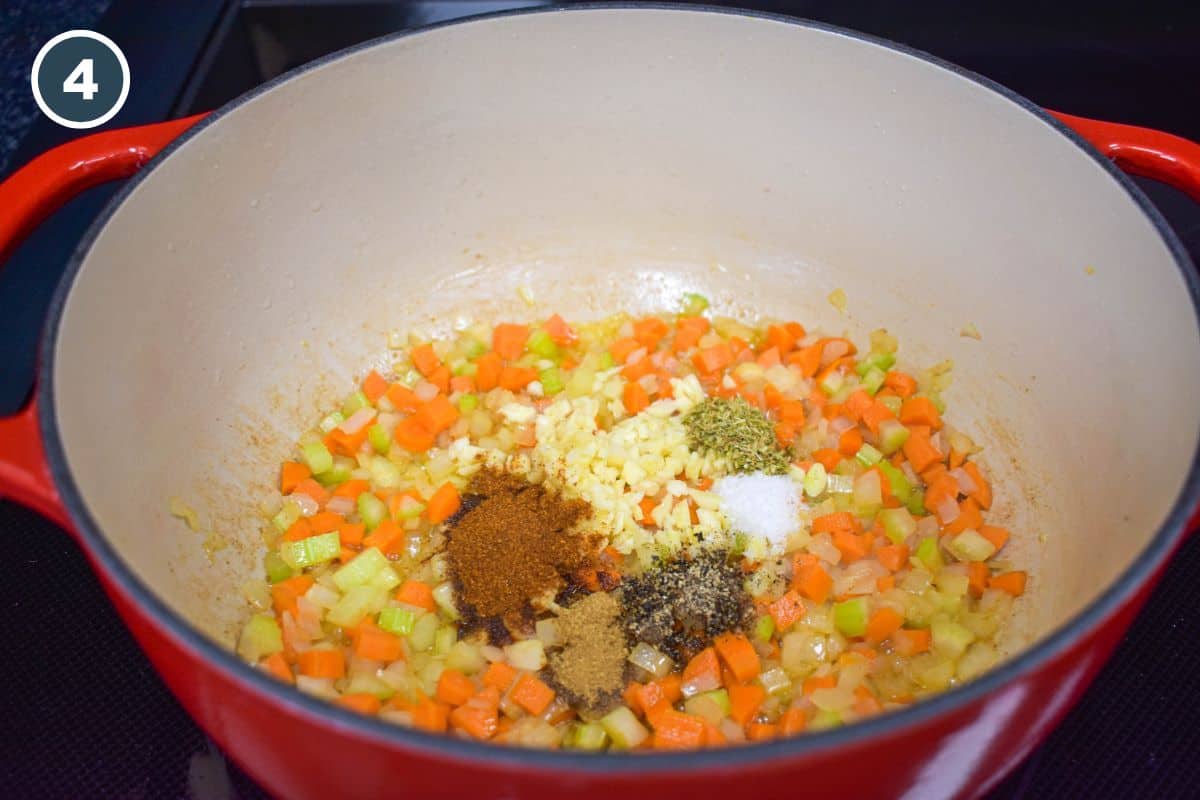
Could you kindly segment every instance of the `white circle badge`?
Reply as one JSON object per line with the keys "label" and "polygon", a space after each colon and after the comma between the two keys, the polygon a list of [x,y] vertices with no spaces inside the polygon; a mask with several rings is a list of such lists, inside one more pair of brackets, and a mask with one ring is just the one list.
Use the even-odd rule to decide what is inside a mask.
{"label": "white circle badge", "polygon": [[108,37],[90,30],[71,30],[55,36],[43,46],[35,58],[31,72],[31,87],[37,105],[46,116],[60,125],[74,129],[94,128],[112,119],[124,105],[130,89],[130,71],[126,58],[118,46]]}

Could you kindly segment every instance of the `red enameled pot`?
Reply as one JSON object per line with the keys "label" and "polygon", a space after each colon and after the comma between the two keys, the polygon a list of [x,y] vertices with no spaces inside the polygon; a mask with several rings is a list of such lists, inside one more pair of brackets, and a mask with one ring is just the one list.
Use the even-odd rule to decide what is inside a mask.
{"label": "red enameled pot", "polygon": [[[132,176],[79,247],[49,313],[35,401],[0,426],[0,490],[73,532],[126,624],[184,707],[247,772],[280,797],[704,797],[721,785],[753,797],[977,797],[996,784],[1067,713],[1128,627],[1184,533],[1197,500],[1200,375],[1197,281],[1182,247],[1123,170],[1168,182],[1200,201],[1200,146],[1168,134],[1045,111],[980,77],[906,48],[819,24],[724,9],[591,7],[489,16],[390,37],[309,64],[207,116],[86,136],[38,157],[0,186],[0,258],[67,199],[95,183]],[[950,420],[986,445],[983,457],[998,490],[996,514],[1015,531],[1012,560],[1031,569],[1004,663],[979,679],[909,708],[838,729],[749,746],[694,753],[598,756],[506,749],[386,725],[298,693],[239,661],[229,648],[245,609],[238,587],[261,568],[258,510],[290,441],[364,369],[382,362],[388,329],[440,330],[460,319],[530,318],[553,309],[574,317],[670,306],[687,289],[706,292],[719,310],[780,315],[859,336],[880,325],[896,333],[914,364],[955,359]],[[229,544],[209,563],[201,540],[166,513],[172,496],[184,497]],[[850,298],[845,317],[823,300],[836,287]],[[533,287],[536,309],[516,299],[519,286]],[[958,336],[969,322],[983,339]]]}

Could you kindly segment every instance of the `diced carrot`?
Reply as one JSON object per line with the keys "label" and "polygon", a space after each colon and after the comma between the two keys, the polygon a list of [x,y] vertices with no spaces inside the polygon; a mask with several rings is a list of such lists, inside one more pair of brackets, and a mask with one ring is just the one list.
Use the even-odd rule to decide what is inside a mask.
{"label": "diced carrot", "polygon": [[648,358],[643,358],[636,361],[627,363],[622,369],[620,374],[628,381],[632,382],[637,381],[641,378],[654,372],[655,368],[653,362]]}
{"label": "diced carrot", "polygon": [[846,398],[843,405],[846,415],[855,421],[861,420],[864,413],[873,405],[874,401],[872,397],[867,394],[865,390],[857,389]]}
{"label": "diced carrot", "polygon": [[616,364],[624,364],[628,358],[632,353],[641,347],[635,338],[629,337],[615,340],[609,348],[609,352]]}
{"label": "diced carrot", "polygon": [[555,692],[545,683],[530,673],[526,672],[520,675],[511,689],[510,696],[513,701],[527,712],[535,716],[541,715],[548,708],[555,698]]}
{"label": "diced carrot", "polygon": [[790,708],[781,715],[779,722],[780,733],[786,736],[794,735],[803,732],[808,722],[802,708]]}
{"label": "diced carrot", "polygon": [[932,444],[928,435],[921,435],[910,429],[910,436],[905,442],[902,449],[914,469],[918,472],[922,472],[930,466],[942,460],[944,456]]}
{"label": "diced carrot", "polygon": [[783,364],[778,347],[769,347],[758,355],[755,360],[758,365],[766,369]]}
{"label": "diced carrot", "polygon": [[720,659],[729,669],[740,682],[747,682],[759,674],[761,667],[760,659],[753,646],[743,633],[728,632],[718,635],[714,640],[714,646]]}
{"label": "diced carrot", "polygon": [[907,398],[911,396],[916,392],[917,386],[916,380],[911,376],[905,373],[897,371],[890,371],[885,374],[884,386],[895,392],[898,397]]}
{"label": "diced carrot", "polygon": [[832,576],[818,563],[809,563],[797,566],[794,561],[791,587],[805,597],[818,604],[824,603],[829,596],[833,585]]}
{"label": "diced carrot", "polygon": [[444,669],[441,674],[436,684],[436,698],[452,706],[457,706],[461,705],[471,698],[477,691],[474,682],[459,670],[455,669]]}
{"label": "diced carrot", "polygon": [[779,733],[779,728],[777,724],[771,723],[763,723],[755,722],[748,725],[746,729],[747,739],[751,741],[766,741],[777,737]]}
{"label": "diced carrot", "polygon": [[825,689],[834,688],[837,683],[836,679],[832,674],[821,676],[812,676],[804,680],[802,684],[802,693],[807,696],[819,689]]}
{"label": "diced carrot", "polygon": [[298,666],[302,674],[315,678],[328,678],[337,679],[343,677],[345,673],[345,661],[342,650],[314,648],[298,653],[297,658]]}
{"label": "diced carrot", "polygon": [[565,356],[560,363],[560,369],[563,371],[567,371],[572,370],[579,366],[579,362],[569,356]]}
{"label": "diced carrot", "polygon": [[282,614],[289,611],[296,614],[296,599],[305,594],[316,581],[311,575],[301,574],[286,579],[271,586],[271,592],[274,610],[278,613]]}
{"label": "diced carrot", "polygon": [[733,363],[734,358],[732,349],[728,342],[721,342],[710,347],[702,349],[693,356],[693,363],[700,372],[706,374],[713,374]]}
{"label": "diced carrot", "polygon": [[788,329],[782,325],[771,325],[767,327],[766,338],[766,342],[771,346],[777,348],[781,355],[786,355],[795,347],[796,339]]}
{"label": "diced carrot", "polygon": [[982,562],[968,562],[967,568],[969,583],[969,588],[972,595],[979,596],[987,588],[990,575],[990,571],[986,564]]}
{"label": "diced carrot", "polygon": [[798,367],[803,377],[808,378],[815,376],[820,367],[822,347],[819,343],[792,352],[786,358],[788,363]]}
{"label": "diced carrot", "polygon": [[965,451],[958,450],[951,446],[948,458],[948,465],[949,469],[955,469],[963,465],[967,455]]}
{"label": "diced carrot", "polygon": [[439,394],[431,400],[423,404],[414,416],[418,419],[425,428],[431,432],[436,434],[450,427],[460,417],[459,410],[444,394]]}
{"label": "diced carrot", "polygon": [[429,611],[436,611],[436,603],[433,597],[432,587],[426,582],[411,579],[405,581],[396,592],[395,599],[400,602]]}
{"label": "diced carrot", "polygon": [[864,444],[864,439],[860,431],[856,428],[852,428],[843,432],[839,438],[838,451],[841,455],[847,458],[852,458],[857,454]]}
{"label": "diced carrot", "polygon": [[913,396],[903,402],[900,412],[900,421],[906,425],[913,424],[926,425],[935,430],[942,426],[942,421],[935,405],[928,397],[920,396]]}
{"label": "diced carrot", "polygon": [[333,493],[336,497],[347,497],[357,500],[358,496],[364,492],[369,490],[370,486],[369,481],[362,479],[350,479],[340,484]]}
{"label": "diced carrot", "polygon": [[1010,536],[1009,531],[1003,527],[987,525],[981,525],[976,529],[980,534],[994,545],[997,551],[1001,550],[1007,542]]}
{"label": "diced carrot", "polygon": [[974,499],[968,498],[959,504],[959,515],[951,522],[942,527],[942,532],[949,535],[955,535],[969,529],[977,529],[983,525],[983,517],[978,504]]}
{"label": "diced carrot", "polygon": [[449,708],[446,704],[435,701],[422,695],[420,700],[410,709],[414,727],[430,732],[442,733],[446,731],[448,723]]}
{"label": "diced carrot", "polygon": [[348,433],[339,428],[335,428],[327,433],[322,441],[333,454],[351,457],[356,456],[368,436],[369,426],[365,426],[354,433]]}
{"label": "diced carrot", "polygon": [[777,422],[774,427],[775,438],[778,444],[782,447],[787,447],[791,445],[797,434],[796,426],[790,423],[784,422]]}
{"label": "diced carrot", "polygon": [[881,422],[895,418],[895,416],[889,407],[876,398],[869,407],[865,409],[862,415],[862,421],[872,433],[878,434]]}
{"label": "diced carrot", "polygon": [[849,339],[842,337],[826,337],[818,340],[817,345],[821,347],[821,364],[830,365],[840,360],[854,355],[858,352],[855,344]]}
{"label": "diced carrot", "polygon": [[390,662],[400,659],[403,655],[402,641],[399,636],[375,627],[360,630],[354,644],[354,652],[358,657],[369,660]]}
{"label": "diced carrot", "polygon": [[1001,590],[1015,597],[1023,595],[1026,586],[1027,574],[1023,571],[1012,571],[992,576],[989,580],[989,587]]}
{"label": "diced carrot", "polygon": [[982,473],[975,461],[966,461],[962,467],[976,485],[976,490],[968,495],[977,502],[982,509],[990,509],[993,497],[990,483]]}
{"label": "diced carrot", "polygon": [[428,376],[427,380],[436,386],[439,391],[444,394],[448,394],[450,390],[449,386],[452,374],[449,368],[445,365],[441,365],[434,370],[432,374]]}
{"label": "diced carrot", "polygon": [[457,512],[461,506],[461,497],[456,487],[450,481],[441,485],[430,498],[426,508],[425,513],[430,522],[437,524],[443,522]]}
{"label": "diced carrot", "polygon": [[639,508],[641,512],[641,523],[646,526],[652,526],[655,524],[651,516],[654,509],[658,504],[654,498],[645,495],[639,503]]}
{"label": "diced carrot", "polygon": [[368,548],[375,547],[386,555],[394,555],[399,553],[404,543],[404,529],[393,519],[383,519],[363,540],[363,547]]}
{"label": "diced carrot", "polygon": [[882,593],[889,591],[895,587],[895,577],[892,575],[887,575],[876,578],[876,590]]}
{"label": "diced carrot", "polygon": [[356,693],[352,694],[344,694],[338,697],[335,702],[339,705],[362,714],[371,715],[378,713],[381,707],[381,701],[374,695],[366,693]]}
{"label": "diced carrot", "polygon": [[682,683],[698,682],[703,684],[712,682],[712,688],[717,688],[720,684],[720,666],[716,652],[713,647],[708,647],[693,657],[685,667],[682,676]]}
{"label": "diced carrot", "polygon": [[555,313],[545,321],[542,327],[556,344],[565,346],[570,344],[577,340],[577,334],[565,321],[559,314]]}
{"label": "diced carrot", "polygon": [[483,674],[481,679],[484,686],[491,686],[503,693],[507,691],[517,676],[517,670],[507,663],[497,661],[490,664]]}
{"label": "diced carrot", "polygon": [[282,653],[276,652],[260,661],[259,667],[278,679],[286,683],[294,683],[294,677],[290,666]]}
{"label": "diced carrot", "polygon": [[457,375],[450,378],[449,387],[451,393],[470,393],[474,391],[475,382],[473,377],[469,375]]}
{"label": "diced carrot", "polygon": [[293,542],[303,540],[315,534],[308,519],[304,518],[300,518],[293,522],[282,535],[282,540],[286,542]]}
{"label": "diced carrot", "polygon": [[475,378],[478,389],[485,392],[495,388],[499,385],[499,380],[503,367],[503,360],[497,352],[489,352],[479,357],[476,362],[476,371]]}
{"label": "diced carrot", "polygon": [[702,746],[707,747],[711,747],[724,745],[728,743],[728,739],[716,725],[708,720],[704,719],[705,731]]}
{"label": "diced carrot", "polygon": [[828,532],[832,533],[841,530],[849,532],[856,532],[862,529],[857,518],[851,512],[841,511],[831,513],[816,517],[812,520],[811,533],[818,534]]}
{"label": "diced carrot", "polygon": [[671,348],[678,354],[695,347],[704,334],[710,329],[710,323],[705,317],[688,317],[677,320],[676,331]]}
{"label": "diced carrot", "polygon": [[410,352],[410,358],[414,365],[423,376],[427,377],[433,373],[442,363],[440,358],[435,354],[433,346],[429,343],[425,343],[412,348]]}
{"label": "diced carrot", "polygon": [[329,492],[315,480],[311,478],[305,478],[297,483],[293,490],[293,494],[302,494],[307,496],[314,500],[319,505],[324,505],[328,500],[330,496]]}
{"label": "diced carrot", "polygon": [[677,702],[682,696],[682,687],[683,679],[681,673],[671,673],[664,677],[652,682],[657,688],[662,698],[671,703]]}
{"label": "diced carrot", "polygon": [[734,684],[727,688],[730,704],[729,716],[743,728],[752,720],[766,697],[766,690],[760,684]]}
{"label": "diced carrot", "polygon": [[657,749],[686,749],[698,747],[704,743],[706,728],[703,718],[671,709],[667,709],[660,714],[654,726],[653,746]]}
{"label": "diced carrot", "polygon": [[899,655],[907,657],[928,651],[931,645],[931,634],[929,629],[910,629],[900,628],[892,633],[890,637],[894,651]]}
{"label": "diced carrot", "polygon": [[284,462],[281,469],[280,488],[281,494],[286,495],[293,493],[297,484],[306,479],[311,477],[312,473],[306,464],[295,462]]}
{"label": "diced carrot", "polygon": [[508,366],[501,370],[499,378],[499,386],[510,391],[519,391],[538,378],[538,372],[532,368],[527,368]]}
{"label": "diced carrot", "polygon": [[865,558],[869,551],[869,541],[867,535],[860,535],[844,529],[840,529],[833,532],[832,536],[833,544],[840,552],[844,561],[850,563]]}
{"label": "diced carrot", "polygon": [[830,448],[823,448],[815,451],[811,454],[814,461],[822,464],[827,471],[832,471],[842,459],[841,453],[837,450]]}
{"label": "diced carrot", "polygon": [[412,452],[425,452],[433,446],[436,440],[436,435],[426,428],[424,424],[415,416],[410,416],[401,421],[396,427],[393,436],[394,440],[403,448]]}
{"label": "diced carrot", "polygon": [[476,707],[469,704],[463,704],[449,713],[449,723],[476,739],[485,740],[490,738],[496,734],[499,724],[498,713],[489,709]]}
{"label": "diced carrot", "polygon": [[895,572],[900,570],[907,566],[909,561],[909,549],[904,543],[897,545],[891,544],[880,547],[876,553],[876,557],[883,566],[891,572]]}
{"label": "diced carrot", "polygon": [[805,414],[802,402],[795,400],[785,400],[779,403],[779,417],[780,421],[791,424],[795,426],[802,426],[805,421]]}
{"label": "diced carrot", "polygon": [[371,370],[364,379],[361,386],[363,392],[372,404],[377,403],[380,398],[384,396],[389,387],[389,383],[375,370]]}
{"label": "diced carrot", "polygon": [[800,594],[795,589],[790,589],[768,606],[768,612],[775,621],[776,629],[781,632],[789,628],[805,615],[805,608]]}
{"label": "diced carrot", "polygon": [[493,331],[493,350],[504,359],[510,361],[518,359],[524,351],[525,345],[529,337],[529,331],[528,326],[508,323],[502,323],[497,325]]}
{"label": "diced carrot", "polygon": [[649,397],[646,391],[638,381],[629,381],[624,386],[622,398],[624,406],[629,414],[634,415],[648,407],[650,402]]}
{"label": "diced carrot", "polygon": [[344,519],[341,515],[327,511],[321,511],[308,518],[308,522],[312,530],[313,534],[325,533],[337,530],[344,523]]}
{"label": "diced carrot", "polygon": [[414,411],[420,406],[420,401],[416,394],[412,390],[400,383],[394,383],[389,387],[384,396],[392,405],[396,410],[410,412]]}
{"label": "diced carrot", "polygon": [[648,317],[637,321],[633,325],[634,337],[640,345],[651,351],[655,350],[660,342],[669,333],[669,327],[665,321],[656,317]]}
{"label": "diced carrot", "polygon": [[943,469],[936,474],[928,478],[924,501],[927,508],[935,509],[947,500],[957,500],[959,489],[957,481]]}
{"label": "diced carrot", "polygon": [[904,621],[903,615],[888,606],[882,606],[873,612],[868,619],[864,637],[867,642],[873,644],[878,644],[882,642],[901,627]]}

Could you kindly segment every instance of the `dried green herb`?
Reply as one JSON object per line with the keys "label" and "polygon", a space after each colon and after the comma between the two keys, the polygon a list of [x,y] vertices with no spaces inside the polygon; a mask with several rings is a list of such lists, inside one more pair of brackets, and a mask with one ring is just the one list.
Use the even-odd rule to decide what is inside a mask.
{"label": "dried green herb", "polygon": [[735,473],[761,472],[774,475],[785,474],[788,468],[788,453],[778,448],[773,426],[763,413],[739,396],[734,398],[708,398],[693,408],[684,418],[690,448],[699,451],[707,450],[726,459]]}

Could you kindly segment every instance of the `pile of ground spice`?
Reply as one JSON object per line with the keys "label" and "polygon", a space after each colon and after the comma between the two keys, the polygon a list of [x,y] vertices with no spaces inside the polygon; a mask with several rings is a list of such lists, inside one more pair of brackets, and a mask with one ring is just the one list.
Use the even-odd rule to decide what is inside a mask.
{"label": "pile of ground spice", "polygon": [[589,717],[602,715],[618,702],[624,682],[628,652],[626,638],[620,622],[622,605],[611,593],[597,592],[585,597],[566,609],[557,617],[558,649],[551,651],[548,657],[551,681],[564,695],[573,706],[581,708]]}
{"label": "pile of ground spice", "polygon": [[567,500],[550,490],[511,474],[485,469],[476,474],[467,488],[463,510],[447,527],[447,556],[464,615],[488,631],[494,641],[500,637],[494,620],[498,619],[514,631],[531,621],[530,599],[559,591],[564,582],[563,576],[593,560],[596,542],[591,537],[570,531],[576,524],[590,515],[591,507],[582,500]]}
{"label": "pile of ground spice", "polygon": [[675,560],[650,569],[641,576],[626,580],[621,591],[624,628],[631,640],[653,645],[672,657],[678,665],[684,663],[693,655],[708,646],[717,634],[741,628],[748,624],[751,604],[743,586],[744,576],[740,567],[725,551],[712,550],[702,553],[693,558]]}

